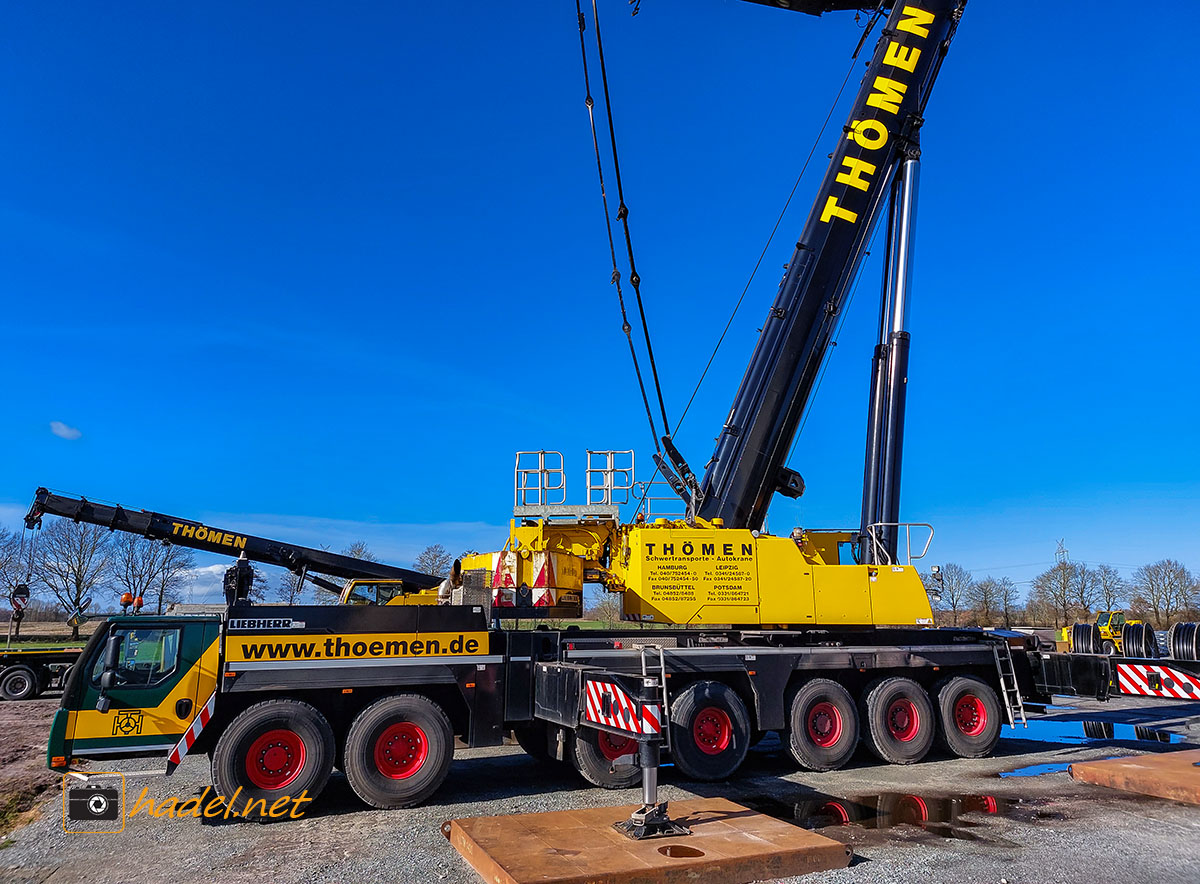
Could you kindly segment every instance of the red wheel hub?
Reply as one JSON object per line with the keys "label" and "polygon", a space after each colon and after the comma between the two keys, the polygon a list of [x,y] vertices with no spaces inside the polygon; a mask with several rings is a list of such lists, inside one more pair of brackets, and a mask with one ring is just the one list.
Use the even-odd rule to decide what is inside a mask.
{"label": "red wheel hub", "polygon": [[807,729],[810,740],[816,745],[822,748],[827,748],[836,744],[842,736],[843,730],[843,720],[840,712],[835,705],[827,701],[821,701],[810,707],[807,718]]}
{"label": "red wheel hub", "polygon": [[249,781],[257,788],[267,790],[281,789],[292,783],[299,775],[304,766],[306,755],[303,739],[294,731],[287,729],[275,729],[264,733],[254,740],[246,754],[246,771]]}
{"label": "red wheel hub", "polygon": [[830,801],[820,806],[817,812],[819,816],[829,816],[835,825],[845,825],[850,823],[850,815],[847,809],[840,802]]}
{"label": "red wheel hub", "polygon": [[392,779],[404,779],[412,776],[420,770],[429,755],[429,744],[426,732],[413,722],[405,721],[394,723],[385,728],[376,740],[373,755],[376,766],[380,773]]}
{"label": "red wheel hub", "polygon": [[637,753],[636,742],[631,738],[604,732],[598,732],[598,747],[602,755],[609,761],[614,761],[620,757]]}
{"label": "red wheel hub", "polygon": [[954,711],[955,723],[961,733],[968,736],[978,736],[985,731],[988,721],[988,715],[986,706],[980,698],[973,694],[968,693],[960,696],[955,704]]}
{"label": "red wheel hub", "polygon": [[919,712],[915,704],[909,699],[904,696],[893,701],[889,706],[887,712],[887,723],[890,735],[899,742],[907,742],[913,740],[919,733],[921,724]]}
{"label": "red wheel hub", "polygon": [[927,804],[921,796],[907,795],[901,798],[897,805],[897,814],[898,822],[913,824],[922,824],[929,821],[929,812]]}
{"label": "red wheel hub", "polygon": [[695,743],[702,752],[709,755],[717,755],[724,751],[731,745],[733,725],[727,711],[715,706],[710,706],[701,710],[693,721],[692,731]]}

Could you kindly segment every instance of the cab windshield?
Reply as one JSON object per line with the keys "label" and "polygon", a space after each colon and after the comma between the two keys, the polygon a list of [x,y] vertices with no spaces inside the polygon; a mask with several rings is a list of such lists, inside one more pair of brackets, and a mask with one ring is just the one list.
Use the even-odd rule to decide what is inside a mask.
{"label": "cab windshield", "polygon": [[402,594],[402,583],[398,581],[366,582],[355,581],[352,585],[346,599],[346,604],[359,605],[385,605],[394,598]]}
{"label": "cab windshield", "polygon": [[1107,612],[1103,612],[1098,616],[1097,623],[1100,627],[1104,627],[1108,624],[1111,614]]}

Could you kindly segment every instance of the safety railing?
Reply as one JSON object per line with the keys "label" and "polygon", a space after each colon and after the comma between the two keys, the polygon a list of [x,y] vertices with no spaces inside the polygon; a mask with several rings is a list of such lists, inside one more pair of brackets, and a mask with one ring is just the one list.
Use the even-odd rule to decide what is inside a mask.
{"label": "safety railing", "polygon": [[517,451],[514,475],[514,507],[543,506],[558,506],[566,503],[566,479],[563,454],[557,451],[538,450],[534,451]]}
{"label": "safety railing", "polygon": [[[934,527],[928,523],[906,522],[881,522],[867,525],[867,534],[870,539],[875,562],[888,565],[895,564],[887,548],[887,533],[893,530],[898,533],[903,528],[904,534],[905,565],[910,565],[912,561],[925,557],[930,547],[934,533]],[[913,528],[927,529],[929,533],[921,550],[917,555],[913,555],[911,537]],[[897,538],[897,552],[901,548]]]}
{"label": "safety railing", "polygon": [[628,503],[635,485],[634,474],[634,450],[587,450],[587,466],[585,472],[585,482],[588,504],[622,505]]}
{"label": "safety railing", "polygon": [[635,498],[638,502],[638,510],[648,522],[658,518],[681,519],[686,516],[686,504],[665,480],[664,481],[638,482],[634,490]]}

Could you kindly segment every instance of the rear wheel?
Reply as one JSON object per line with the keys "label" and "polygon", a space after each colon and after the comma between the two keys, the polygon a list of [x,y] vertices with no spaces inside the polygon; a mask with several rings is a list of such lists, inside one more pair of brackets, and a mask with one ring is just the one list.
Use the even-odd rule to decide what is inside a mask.
{"label": "rear wheel", "polygon": [[721,682],[703,681],[692,684],[677,696],[671,706],[671,751],[676,767],[689,778],[704,781],[722,780],[732,775],[745,759],[752,733],[748,714],[744,704],[733,689]]}
{"label": "rear wheel", "polygon": [[38,692],[38,679],[32,668],[22,665],[8,667],[0,676],[0,696],[7,700],[25,700],[33,698]]}
{"label": "rear wheel", "polygon": [[936,730],[933,706],[927,693],[913,680],[901,677],[882,679],[869,686],[862,712],[867,746],[881,759],[893,764],[910,764],[921,760],[932,746]]}
{"label": "rear wheel", "polygon": [[585,727],[577,731],[573,740],[571,754],[575,767],[586,780],[594,785],[608,789],[623,789],[635,787],[641,780],[641,771],[637,761],[638,745],[633,738]]}
{"label": "rear wheel", "polygon": [[994,750],[1000,736],[1002,717],[998,696],[992,688],[981,680],[973,677],[956,676],[942,682],[935,691],[938,707],[939,726],[938,742],[951,753],[959,757],[974,758],[986,756]]}
{"label": "rear wheel", "polygon": [[788,745],[792,755],[798,764],[813,771],[829,771],[842,767],[852,756],[858,744],[859,732],[858,714],[852,697],[842,685],[827,679],[812,679],[795,690],[790,704]]}
{"label": "rear wheel", "polygon": [[381,808],[402,808],[418,804],[434,793],[446,778],[453,753],[453,733],[449,719],[439,706],[424,696],[412,694],[398,694],[382,698],[361,711],[353,722],[347,735],[344,753],[344,771],[353,790],[366,804]]}
{"label": "rear wheel", "polygon": [[1115,643],[1110,640],[1104,640],[1100,651],[1105,655],[1111,656],[1117,654],[1117,648]]}
{"label": "rear wheel", "polygon": [[305,792],[308,799],[315,799],[327,782],[332,769],[334,742],[331,728],[322,714],[309,704],[295,700],[272,700],[253,705],[237,716],[221,735],[212,754],[212,776],[218,792],[236,813],[245,813],[252,801],[251,816],[264,816],[281,797],[296,798]]}

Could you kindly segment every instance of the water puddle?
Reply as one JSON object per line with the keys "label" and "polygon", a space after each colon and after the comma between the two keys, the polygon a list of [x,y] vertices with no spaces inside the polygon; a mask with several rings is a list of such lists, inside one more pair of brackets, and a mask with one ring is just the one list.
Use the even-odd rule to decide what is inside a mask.
{"label": "water puddle", "polygon": [[1058,720],[1048,719],[1030,719],[1027,727],[1003,726],[1000,738],[1064,744],[1083,745],[1107,742],[1145,742],[1165,744],[1179,744],[1185,741],[1181,735],[1168,731],[1141,726],[1103,721]]}
{"label": "water puddle", "polygon": [[884,830],[902,826],[918,827],[941,837],[965,840],[980,840],[979,836],[969,830],[980,825],[980,820],[990,816],[1017,817],[1059,818],[1058,814],[1040,814],[1035,811],[1032,803],[989,795],[932,796],[901,793],[882,793],[845,798],[821,794],[809,795],[793,804],[768,796],[749,798],[737,797],[739,802],[755,810],[811,830],[842,826],[852,826],[864,829]]}

